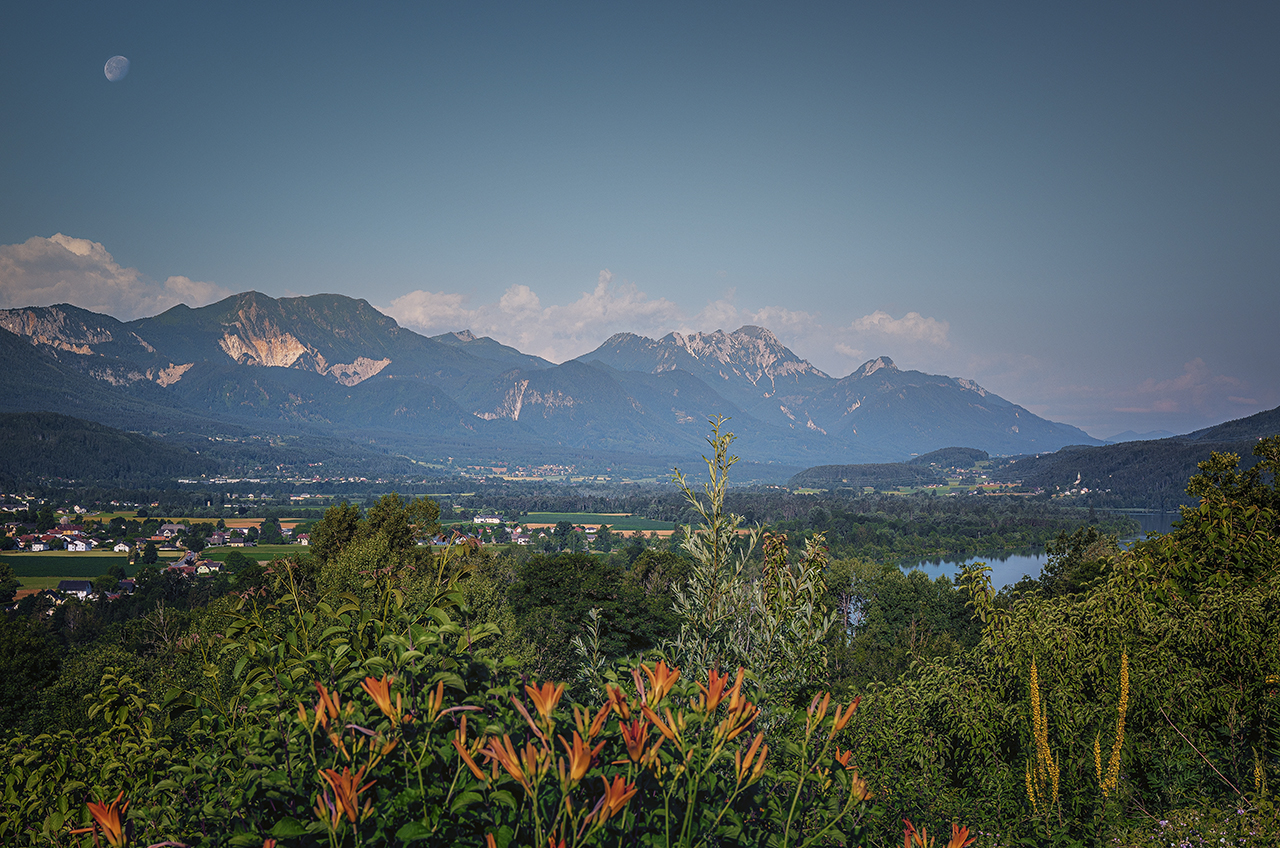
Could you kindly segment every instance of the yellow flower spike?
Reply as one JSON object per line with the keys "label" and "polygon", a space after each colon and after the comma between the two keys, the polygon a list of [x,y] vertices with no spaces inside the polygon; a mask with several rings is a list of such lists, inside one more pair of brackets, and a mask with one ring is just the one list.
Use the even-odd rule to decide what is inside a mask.
{"label": "yellow flower spike", "polygon": [[843,751],[836,745],[834,758],[844,769],[848,770],[852,767],[849,764],[852,753],[853,750]]}
{"label": "yellow flower spike", "polygon": [[649,680],[653,690],[649,700],[650,706],[655,706],[662,701],[671,690],[682,672],[677,668],[673,669],[668,667],[664,660],[660,660],[653,669],[646,665],[641,667]]}
{"label": "yellow flower spike", "polygon": [[300,700],[298,703],[298,718],[300,723],[304,726],[307,724],[307,712],[306,708]]}
{"label": "yellow flower spike", "polygon": [[565,687],[564,682],[557,686],[547,681],[539,688],[529,685],[525,685],[525,691],[533,701],[534,705],[544,722],[550,722],[551,715],[563,694]]}

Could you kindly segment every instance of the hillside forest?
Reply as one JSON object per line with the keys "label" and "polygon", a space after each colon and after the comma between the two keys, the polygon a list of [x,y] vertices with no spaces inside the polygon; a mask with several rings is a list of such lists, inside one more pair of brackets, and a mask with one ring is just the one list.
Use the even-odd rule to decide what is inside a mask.
{"label": "hillside forest", "polygon": [[[621,544],[611,553],[497,551],[462,540],[435,550],[415,544],[441,513],[426,496],[332,506],[314,526],[310,552],[262,565],[252,561],[202,583],[144,568],[132,597],[54,604],[45,594],[23,598],[0,620],[0,843],[7,845],[368,846],[781,845],[1260,845],[1280,842],[1273,781],[1280,779],[1280,568],[1280,435],[1258,441],[1246,468],[1234,454],[1213,454],[1187,483],[1191,500],[1172,532],[1123,546],[1105,524],[1084,520],[1050,540],[1044,573],[998,593],[979,564],[954,581],[900,570],[891,545],[856,545],[865,514],[829,501],[761,527],[734,512],[732,435],[715,429],[702,474],[677,477],[687,528],[672,545]],[[900,499],[905,536],[921,502]]]}

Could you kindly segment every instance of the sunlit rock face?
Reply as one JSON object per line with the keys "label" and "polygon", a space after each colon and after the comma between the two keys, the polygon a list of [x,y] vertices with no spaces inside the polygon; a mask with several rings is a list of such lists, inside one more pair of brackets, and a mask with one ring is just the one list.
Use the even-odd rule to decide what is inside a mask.
{"label": "sunlit rock face", "polygon": [[71,315],[67,310],[57,306],[0,311],[0,327],[30,339],[33,344],[50,346],[57,349],[85,355],[94,353],[92,345],[114,341],[110,329],[99,325],[92,325]]}

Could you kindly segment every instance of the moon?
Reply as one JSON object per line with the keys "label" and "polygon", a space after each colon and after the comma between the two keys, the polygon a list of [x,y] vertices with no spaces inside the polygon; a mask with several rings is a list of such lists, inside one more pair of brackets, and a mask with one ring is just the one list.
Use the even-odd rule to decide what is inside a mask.
{"label": "moon", "polygon": [[104,73],[107,79],[112,82],[117,82],[123,79],[129,73],[130,62],[126,57],[118,55],[110,58],[106,63],[104,67]]}

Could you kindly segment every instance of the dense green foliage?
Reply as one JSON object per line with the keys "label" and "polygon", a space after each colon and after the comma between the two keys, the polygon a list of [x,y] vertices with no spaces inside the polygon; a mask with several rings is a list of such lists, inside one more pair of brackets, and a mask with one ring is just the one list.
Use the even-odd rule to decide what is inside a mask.
{"label": "dense green foliage", "polygon": [[21,413],[0,413],[0,443],[6,447],[0,454],[0,483],[7,492],[40,480],[89,481],[106,485],[142,486],[183,476],[197,476],[217,471],[218,464],[191,451],[168,445],[135,433],[128,433],[88,421],[49,412],[25,412]]}
{"label": "dense green foliage", "polygon": [[435,521],[430,504],[387,497],[366,509],[336,507],[317,526],[323,553],[196,582],[142,568],[137,595],[111,602],[22,600],[0,629],[1,843],[68,844],[68,828],[92,826],[86,802],[125,797],[130,842],[233,845],[440,844],[603,844],[901,844],[904,817],[940,833],[953,821],[974,826],[982,846],[1139,844],[1172,835],[1274,845],[1280,834],[1272,786],[1280,768],[1280,488],[1280,436],[1257,444],[1257,463],[1242,471],[1233,456],[1213,456],[1190,484],[1198,500],[1172,532],[1122,549],[1104,524],[1045,522],[1051,561],[1039,579],[996,594],[975,566],[958,587],[864,557],[830,556],[814,530],[837,534],[874,522],[946,526],[957,538],[977,526],[1014,529],[1018,500],[975,499],[991,510],[978,519],[954,499],[867,499],[868,513],[807,510],[786,542],[779,530],[744,535],[725,479],[732,464],[727,437],[712,436],[711,483],[682,492],[698,519],[675,552],[625,543],[608,556],[503,554],[459,543],[442,556],[410,541]]}

